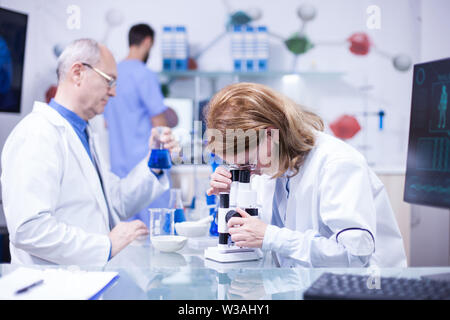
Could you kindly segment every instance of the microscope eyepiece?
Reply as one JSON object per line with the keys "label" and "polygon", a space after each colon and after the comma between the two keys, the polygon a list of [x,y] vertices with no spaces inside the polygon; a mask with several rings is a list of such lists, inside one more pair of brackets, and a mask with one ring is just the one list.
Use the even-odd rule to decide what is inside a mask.
{"label": "microscope eyepiece", "polygon": [[250,179],[251,173],[250,175],[250,170],[240,170],[239,177],[239,182],[242,183],[250,183]]}
{"label": "microscope eyepiece", "polygon": [[232,182],[237,181],[239,181],[240,171],[241,170],[236,169],[232,169],[231,171],[230,169],[231,176],[232,174],[231,180]]}

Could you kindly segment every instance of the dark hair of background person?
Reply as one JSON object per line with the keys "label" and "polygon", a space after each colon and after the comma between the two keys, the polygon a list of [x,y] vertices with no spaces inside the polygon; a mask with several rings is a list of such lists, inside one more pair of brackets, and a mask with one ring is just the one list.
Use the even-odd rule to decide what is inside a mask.
{"label": "dark hair of background person", "polygon": [[128,36],[129,46],[136,45],[140,45],[145,38],[149,36],[154,40],[155,35],[154,31],[149,25],[145,24],[139,24],[132,26],[129,32]]}

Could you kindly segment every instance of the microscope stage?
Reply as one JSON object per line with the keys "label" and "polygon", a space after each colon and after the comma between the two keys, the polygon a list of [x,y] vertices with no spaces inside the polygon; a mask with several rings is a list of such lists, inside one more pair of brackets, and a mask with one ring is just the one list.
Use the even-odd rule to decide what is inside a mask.
{"label": "microscope stage", "polygon": [[258,260],[261,258],[256,251],[256,250],[248,248],[236,248],[232,247],[224,248],[214,247],[210,247],[205,250],[204,255],[206,259],[214,260],[218,262],[227,263]]}

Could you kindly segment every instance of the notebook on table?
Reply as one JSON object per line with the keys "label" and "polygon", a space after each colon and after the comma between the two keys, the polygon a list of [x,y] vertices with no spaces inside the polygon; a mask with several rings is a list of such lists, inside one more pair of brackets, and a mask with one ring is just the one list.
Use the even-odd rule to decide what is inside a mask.
{"label": "notebook on table", "polygon": [[75,270],[57,269],[36,269],[21,267],[16,270],[0,278],[0,299],[7,300],[9,299],[16,300],[93,300],[98,299],[105,290],[115,283],[119,276],[117,272],[99,272]]}

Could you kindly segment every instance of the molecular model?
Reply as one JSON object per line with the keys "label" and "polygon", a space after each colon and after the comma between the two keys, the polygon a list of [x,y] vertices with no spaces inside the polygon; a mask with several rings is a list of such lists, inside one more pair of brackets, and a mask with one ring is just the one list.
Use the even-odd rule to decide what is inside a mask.
{"label": "molecular model", "polygon": [[[307,24],[314,20],[317,14],[317,10],[314,6],[307,4],[303,4],[297,10],[297,14],[301,21],[301,25],[300,30],[288,38],[276,34],[272,32],[267,33],[272,37],[277,39],[283,42],[288,50],[294,55],[296,59],[301,55],[306,53],[321,43],[315,44],[308,38],[305,32]],[[362,32],[356,32],[351,35],[344,41],[326,44],[328,45],[341,45],[349,42],[349,49],[352,54],[362,56],[368,55],[372,51],[384,57],[391,59],[394,68],[399,71],[408,71],[412,65],[410,57],[404,54],[400,54],[393,56],[376,48],[367,34]],[[223,1],[228,10],[229,19],[225,31],[218,36],[206,46],[197,54],[190,58],[189,65],[189,69],[197,69],[197,59],[206,52],[229,32],[236,25],[247,25],[261,18],[262,16],[261,10],[255,8],[245,11],[241,10],[235,11],[231,10],[226,0]]]}

